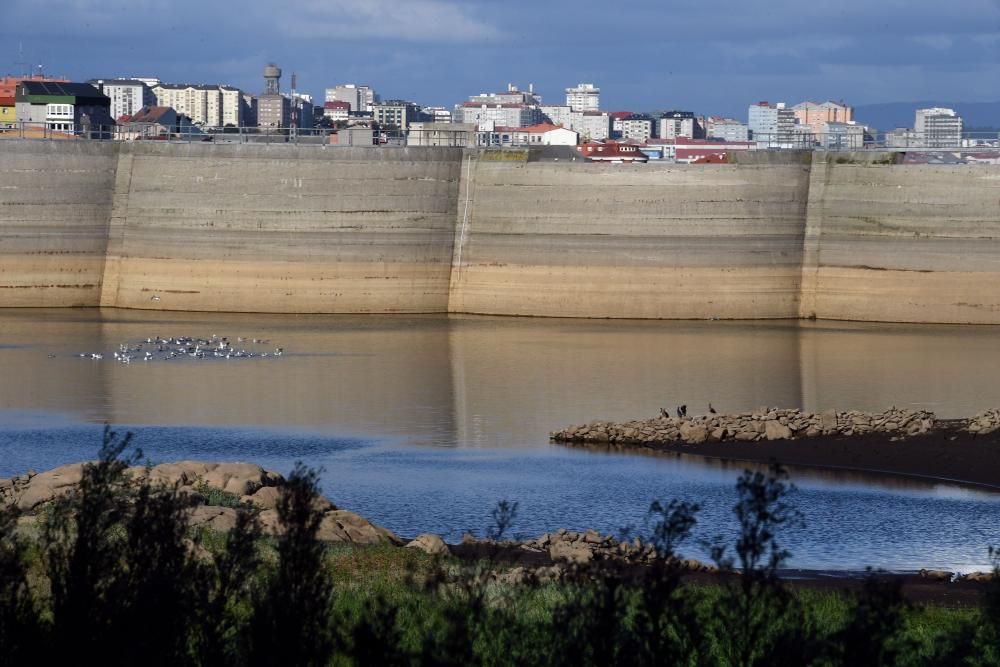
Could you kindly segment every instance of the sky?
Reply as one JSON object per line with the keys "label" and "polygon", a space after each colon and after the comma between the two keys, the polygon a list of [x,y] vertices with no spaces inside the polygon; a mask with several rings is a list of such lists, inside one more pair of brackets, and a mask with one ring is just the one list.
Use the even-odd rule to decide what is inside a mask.
{"label": "sky", "polygon": [[371,84],[384,99],[397,98],[450,107],[473,94],[503,90],[510,81],[525,89],[532,82],[546,103],[563,103],[565,87],[588,81],[601,87],[603,109],[641,111],[684,109],[701,114],[745,116],[747,105],[757,101],[843,100],[852,105],[934,99],[973,102],[1000,100],[1000,0],[839,0],[835,2],[760,0],[700,2],[669,0],[590,1],[580,0],[304,0],[291,3],[255,0],[234,3],[188,0],[3,0],[0,16],[0,73],[24,72],[25,63],[42,63],[46,72],[79,80],[125,76],[149,76],[173,83],[225,83],[259,94],[264,64],[275,61],[284,71],[281,88],[287,91],[291,72],[298,73],[298,89],[322,99],[323,89],[341,83]]}

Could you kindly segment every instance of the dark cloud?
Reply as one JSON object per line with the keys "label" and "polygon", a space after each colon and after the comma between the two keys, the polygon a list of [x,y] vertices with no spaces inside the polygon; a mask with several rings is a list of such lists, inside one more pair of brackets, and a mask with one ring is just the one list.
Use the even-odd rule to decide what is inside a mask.
{"label": "dark cloud", "polygon": [[745,114],[746,104],[761,99],[835,98],[857,103],[936,98],[983,100],[996,98],[995,82],[1000,79],[1000,0],[954,0],[946,5],[928,0],[855,0],[811,4],[781,0],[685,4],[671,0],[637,0],[617,5],[551,0],[507,0],[503,2],[444,0],[303,0],[283,6],[252,0],[236,5],[189,0],[164,3],[140,0],[5,0],[0,17],[0,37],[8,63],[0,55],[0,70],[15,71],[19,42],[24,44],[24,60],[44,62],[48,70],[78,79],[115,75],[154,76],[170,81],[230,83],[256,93],[261,86],[260,70],[269,59],[298,74],[301,88],[320,96],[324,87],[349,80],[373,84],[383,95],[449,106],[471,94],[502,87],[506,82],[533,83],[551,102],[561,99],[563,87],[587,80],[600,84],[607,109],[691,108],[702,113]]}

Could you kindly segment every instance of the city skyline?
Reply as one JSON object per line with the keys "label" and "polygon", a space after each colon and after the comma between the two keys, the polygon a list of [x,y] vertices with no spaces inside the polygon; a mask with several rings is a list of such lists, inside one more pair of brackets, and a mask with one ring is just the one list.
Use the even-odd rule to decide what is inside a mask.
{"label": "city skyline", "polygon": [[240,30],[219,30],[233,21],[226,11],[182,0],[170,17],[155,16],[115,0],[100,4],[87,0],[9,0],[0,34],[8,48],[0,71],[14,73],[40,62],[47,72],[77,80],[117,76],[155,76],[165,81],[229,84],[258,95],[263,87],[261,66],[272,60],[285,69],[284,90],[293,71],[298,74],[299,89],[321,99],[324,88],[345,82],[367,83],[391,97],[449,106],[476,93],[501,91],[509,81],[525,87],[532,82],[547,104],[560,102],[566,87],[587,81],[600,85],[604,109],[688,108],[711,114],[740,117],[747,104],[758,100],[843,99],[854,105],[939,99],[973,102],[995,101],[996,92],[986,83],[1000,78],[1000,0],[956,0],[946,14],[930,2],[887,2],[874,9],[856,0],[846,0],[835,7],[805,6],[785,1],[770,4],[767,14],[738,2],[676,9],[641,0],[603,22],[560,1],[538,6],[516,0],[500,13],[487,3],[419,0],[398,7],[386,1],[305,2],[290,13],[274,14],[261,3],[247,3]]}

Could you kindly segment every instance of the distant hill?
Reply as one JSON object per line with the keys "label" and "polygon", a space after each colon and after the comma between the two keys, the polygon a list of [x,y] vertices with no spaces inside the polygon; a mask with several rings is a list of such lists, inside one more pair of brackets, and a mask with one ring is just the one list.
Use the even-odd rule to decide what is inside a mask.
{"label": "distant hill", "polygon": [[933,101],[900,102],[863,105],[855,107],[855,119],[859,122],[873,127],[881,131],[889,130],[898,127],[912,127],[914,123],[914,114],[916,109],[930,107],[945,107],[954,109],[963,118],[965,126],[969,128],[1000,128],[1000,102],[980,102],[976,103]]}

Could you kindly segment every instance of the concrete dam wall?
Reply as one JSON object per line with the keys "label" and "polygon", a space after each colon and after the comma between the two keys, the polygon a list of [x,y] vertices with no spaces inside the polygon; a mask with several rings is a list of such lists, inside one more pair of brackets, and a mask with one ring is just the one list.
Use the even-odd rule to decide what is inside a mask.
{"label": "concrete dam wall", "polygon": [[848,320],[959,323],[1000,323],[1000,167],[993,165],[893,165],[838,163],[836,154],[812,164],[803,271],[801,316]]}
{"label": "concrete dam wall", "polygon": [[109,144],[87,144],[75,142],[5,140],[0,145],[0,306],[16,307],[49,306],[98,306],[106,256],[115,177],[118,160],[117,147]]}
{"label": "concrete dam wall", "polygon": [[1000,167],[984,165],[895,165],[844,154],[748,155],[732,165],[605,165],[577,162],[494,161],[488,153],[445,148],[379,148],[266,145],[128,144],[7,140],[0,143],[0,306],[103,306],[171,310],[345,313],[439,312],[613,318],[816,318],[1000,324]]}
{"label": "concrete dam wall", "polygon": [[482,162],[465,186],[472,192],[468,218],[460,220],[452,282],[451,310],[455,312],[572,317],[702,318],[797,318],[809,177],[808,165],[711,165],[709,169],[680,165],[618,165],[542,162],[513,167],[508,164]]}

